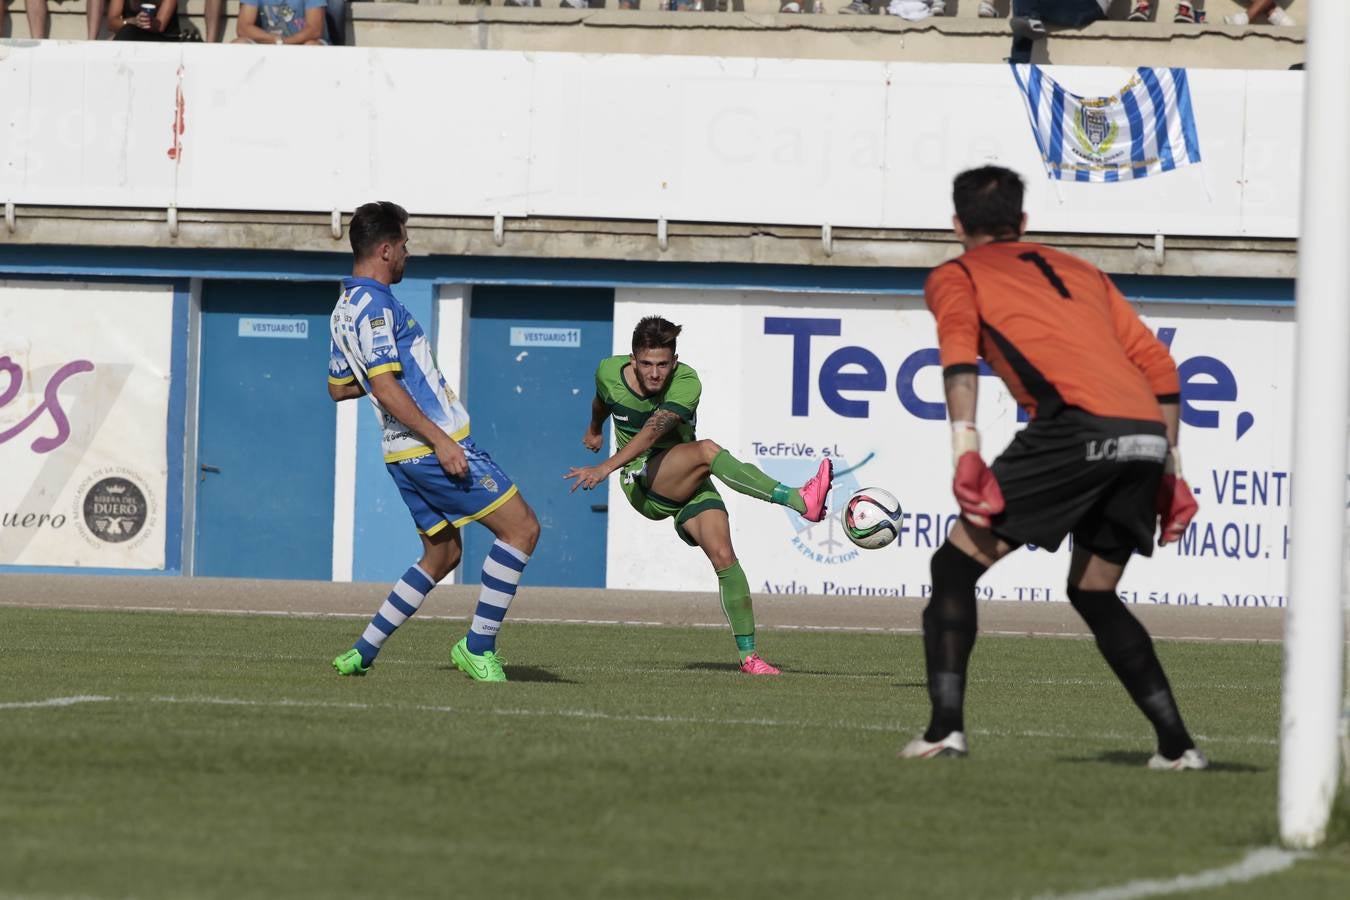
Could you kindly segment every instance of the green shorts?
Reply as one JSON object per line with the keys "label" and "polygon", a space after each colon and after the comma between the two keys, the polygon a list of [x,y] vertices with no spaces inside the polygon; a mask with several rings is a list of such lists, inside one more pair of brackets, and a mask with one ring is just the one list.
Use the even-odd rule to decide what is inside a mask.
{"label": "green shorts", "polygon": [[673,517],[675,529],[682,541],[691,546],[697,546],[696,542],[687,534],[683,527],[684,523],[706,510],[717,509],[726,510],[725,504],[711,479],[705,479],[697,488],[691,497],[684,501],[673,500],[651,491],[646,484],[646,469],[650,453],[646,453],[631,462],[621,470],[620,484],[631,506],[643,516],[654,521]]}

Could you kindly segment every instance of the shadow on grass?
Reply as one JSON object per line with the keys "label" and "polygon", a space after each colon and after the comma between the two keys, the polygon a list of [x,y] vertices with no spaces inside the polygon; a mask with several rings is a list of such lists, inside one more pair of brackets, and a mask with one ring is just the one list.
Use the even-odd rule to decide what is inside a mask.
{"label": "shadow on grass", "polygon": [[[1103,763],[1134,768],[1143,768],[1149,754],[1138,751],[1125,751],[1106,751],[1095,756],[1071,756],[1059,757],[1056,761],[1067,763]],[[1269,772],[1269,767],[1211,759],[1208,771],[1250,774]]]}
{"label": "shadow on grass", "polygon": [[806,675],[829,678],[831,677],[853,679],[877,678],[881,679],[894,677],[893,671],[837,671],[814,669],[784,668],[784,672],[790,671],[794,674]]}
{"label": "shadow on grass", "polygon": [[[507,676],[509,682],[547,683],[566,684],[578,684],[579,682],[562,677],[547,669],[535,666],[507,664],[505,668]],[[459,671],[453,666],[441,666],[443,670],[459,675]]]}
{"label": "shadow on grass", "polygon": [[[846,672],[809,669],[802,669],[780,666],[784,675],[803,675],[819,677],[833,677],[854,679],[863,678],[892,678],[893,672]],[[682,668],[686,671],[739,672],[738,663],[699,661],[685,664]],[[893,686],[901,688],[914,688],[926,690],[926,682],[913,681],[911,682],[895,682]]]}
{"label": "shadow on grass", "polygon": [[739,665],[736,663],[724,662],[694,662],[683,665],[684,670],[692,670],[726,672],[735,672],[739,671]]}
{"label": "shadow on grass", "polygon": [[515,682],[549,683],[566,684],[578,684],[575,680],[564,678],[545,668],[534,666],[510,665],[507,669],[508,680]]}

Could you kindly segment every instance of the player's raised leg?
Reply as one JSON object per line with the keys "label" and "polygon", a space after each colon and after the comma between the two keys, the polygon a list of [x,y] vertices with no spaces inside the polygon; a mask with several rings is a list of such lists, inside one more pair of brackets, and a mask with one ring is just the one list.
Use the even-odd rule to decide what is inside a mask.
{"label": "player's raised leg", "polygon": [[705,439],[675,446],[653,458],[648,467],[647,480],[653,491],[663,496],[677,498],[690,496],[710,474],[738,493],[791,508],[809,521],[821,521],[826,513],[826,502],[832,481],[833,467],[830,458],[822,460],[815,475],[800,488],[792,488],[777,481],[752,464],[739,461],[714,441]]}
{"label": "player's raised leg", "polygon": [[780,671],[762,659],[756,649],[755,622],[749,584],[732,546],[727,512],[723,509],[705,509],[681,524],[681,527],[706,554],[718,578],[720,597],[724,612],[731,627],[740,659],[740,671],[751,675],[778,675]]}
{"label": "player's raised leg", "polygon": [[451,649],[451,659],[454,665],[477,681],[507,681],[496,648],[496,638],[539,537],[540,525],[532,509],[519,494],[515,492],[506,502],[478,520],[493,533],[495,540],[482,567],[480,592],[476,608],[468,633]]}
{"label": "player's raised leg", "polygon": [[964,733],[964,698],[968,663],[975,642],[977,629],[976,586],[979,579],[990,566],[1015,548],[988,531],[958,519],[950,535],[931,559],[932,596],[922,616],[928,690],[931,706],[930,723],[923,734],[905,746],[898,754],[904,758],[930,758],[942,756],[965,756],[968,750]]}
{"label": "player's raised leg", "polygon": [[1157,751],[1148,764],[1150,768],[1178,770],[1207,768],[1208,763],[1186,729],[1168,681],[1147,631],[1120,600],[1116,590],[1124,569],[1124,563],[1114,563],[1079,545],[1073,550],[1067,592],[1074,608],[1093,632],[1099,650],[1135,703],[1154,727],[1157,737]]}
{"label": "player's raised leg", "polygon": [[462,551],[461,536],[457,528],[445,527],[432,536],[420,534],[424,552],[418,563],[408,569],[396,584],[353,647],[333,660],[332,665],[340,675],[364,675],[368,671],[387,638],[419,609],[427,594],[454,569],[461,559]]}

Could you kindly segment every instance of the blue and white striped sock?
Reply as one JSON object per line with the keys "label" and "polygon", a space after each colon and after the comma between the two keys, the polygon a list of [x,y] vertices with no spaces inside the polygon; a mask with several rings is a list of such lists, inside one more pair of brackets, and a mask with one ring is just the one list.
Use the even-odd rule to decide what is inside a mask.
{"label": "blue and white striped sock", "polygon": [[387,637],[416,612],[429,592],[434,588],[436,583],[417,564],[404,573],[353,647],[361,654],[363,665],[371,665]]}
{"label": "blue and white striped sock", "polygon": [[529,558],[526,554],[498,540],[493,545],[483,565],[481,580],[481,589],[477,606],[466,641],[468,651],[477,654],[495,650],[496,636],[505,617]]}

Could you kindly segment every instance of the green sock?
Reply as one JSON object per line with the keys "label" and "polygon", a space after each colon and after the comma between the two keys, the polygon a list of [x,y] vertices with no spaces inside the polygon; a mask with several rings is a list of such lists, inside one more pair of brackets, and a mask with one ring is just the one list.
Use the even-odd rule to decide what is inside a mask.
{"label": "green sock", "polygon": [[741,660],[755,652],[755,627],[754,616],[748,581],[738,561],[716,573],[719,583],[719,592],[724,612],[731,626]]}
{"label": "green sock", "polygon": [[805,504],[798,490],[779,483],[754,465],[738,461],[724,448],[714,459],[711,465],[711,474],[737,492],[757,499],[787,506],[799,513],[805,512]]}

